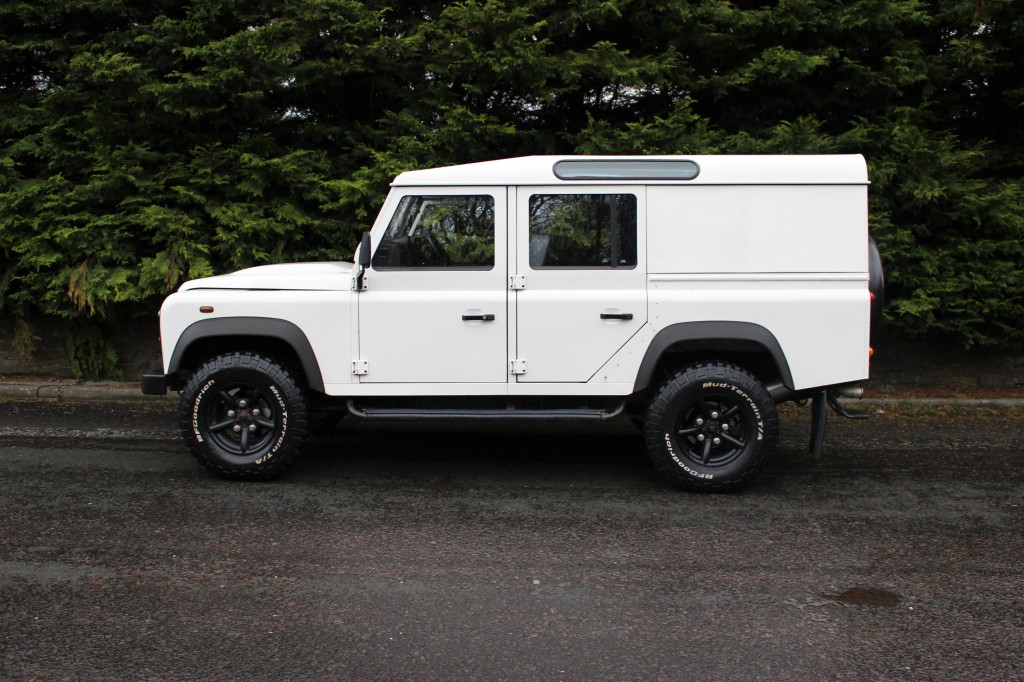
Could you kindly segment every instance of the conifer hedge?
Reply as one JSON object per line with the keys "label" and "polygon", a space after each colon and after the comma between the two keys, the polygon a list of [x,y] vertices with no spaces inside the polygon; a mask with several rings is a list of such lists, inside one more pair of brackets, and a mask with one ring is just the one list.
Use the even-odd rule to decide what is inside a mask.
{"label": "conifer hedge", "polygon": [[1024,1],[808,0],[751,1],[697,0],[469,0],[458,2],[315,0],[32,0],[0,5],[0,313],[27,325],[39,314],[112,322],[134,315],[153,315],[161,299],[184,280],[266,262],[350,258],[358,236],[372,222],[392,176],[403,170],[527,154],[556,153],[864,153],[871,176],[871,228],[884,254],[891,298],[886,316],[898,334],[948,339],[964,346],[1022,346],[1024,335]]}

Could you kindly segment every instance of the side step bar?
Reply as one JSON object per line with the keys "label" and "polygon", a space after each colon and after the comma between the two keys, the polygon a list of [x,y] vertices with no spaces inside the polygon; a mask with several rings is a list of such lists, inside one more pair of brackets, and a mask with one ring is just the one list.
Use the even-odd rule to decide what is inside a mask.
{"label": "side step bar", "polygon": [[450,420],[456,421],[471,420],[516,421],[606,421],[619,416],[625,410],[625,401],[612,410],[582,409],[539,410],[513,409],[485,409],[477,410],[455,409],[378,408],[362,408],[357,406],[351,398],[347,403],[349,413],[358,418],[370,420],[409,421]]}

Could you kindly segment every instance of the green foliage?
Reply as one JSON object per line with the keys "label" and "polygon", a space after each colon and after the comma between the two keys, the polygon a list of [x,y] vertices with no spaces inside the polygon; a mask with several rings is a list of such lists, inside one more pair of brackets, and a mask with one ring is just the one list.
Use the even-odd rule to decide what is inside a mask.
{"label": "green foliage", "polygon": [[414,168],[537,153],[864,153],[871,170],[871,228],[882,249],[892,296],[889,323],[904,335],[945,337],[963,345],[1020,345],[1024,339],[1024,210],[1024,2],[1020,0],[858,0],[842,3],[815,0],[654,2],[650,0],[472,0],[418,3],[341,0],[189,0],[41,0],[0,6],[0,311],[26,320],[40,313],[111,320],[149,310],[184,280],[271,261],[348,258],[397,173]]}
{"label": "green foliage", "polygon": [[106,337],[99,326],[93,323],[79,321],[72,325],[64,339],[64,347],[74,376],[80,379],[98,380],[105,379],[123,380],[123,375],[119,367],[119,357],[115,347]]}

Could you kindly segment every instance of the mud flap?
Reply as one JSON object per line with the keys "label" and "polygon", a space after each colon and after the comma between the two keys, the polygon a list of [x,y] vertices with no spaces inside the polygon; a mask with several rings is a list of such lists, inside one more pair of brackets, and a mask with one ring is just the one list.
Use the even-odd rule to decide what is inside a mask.
{"label": "mud flap", "polygon": [[838,401],[834,393],[830,392],[826,387],[814,392],[811,402],[812,421],[810,443],[810,452],[815,460],[819,460],[822,452],[826,431],[828,412],[830,408],[843,417],[856,420],[868,419],[869,415],[865,413],[846,409]]}
{"label": "mud flap", "polygon": [[811,402],[811,409],[812,417],[810,443],[810,452],[815,460],[819,460],[822,453],[827,423],[829,403],[827,389],[821,389],[815,392]]}

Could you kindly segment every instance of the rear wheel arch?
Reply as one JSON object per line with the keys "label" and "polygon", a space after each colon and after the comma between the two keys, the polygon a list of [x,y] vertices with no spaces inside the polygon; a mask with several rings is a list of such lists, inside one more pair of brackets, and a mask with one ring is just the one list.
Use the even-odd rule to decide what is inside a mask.
{"label": "rear wheel arch", "polygon": [[793,388],[792,374],[781,345],[773,334],[763,326],[754,323],[730,321],[696,321],[670,325],[659,331],[651,342],[641,363],[634,386],[634,393],[647,392],[659,386],[663,379],[682,368],[699,361],[727,361],[744,368],[766,385],[779,382],[788,387]]}

